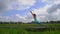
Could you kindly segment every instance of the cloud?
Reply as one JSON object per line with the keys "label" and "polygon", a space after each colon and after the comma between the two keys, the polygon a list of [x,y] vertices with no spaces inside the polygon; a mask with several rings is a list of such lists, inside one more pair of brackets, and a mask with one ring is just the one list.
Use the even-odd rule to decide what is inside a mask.
{"label": "cloud", "polygon": [[16,16],[13,15],[9,16],[0,16],[0,22],[24,22],[25,23],[33,21],[33,18],[31,16],[27,15],[23,16],[19,14],[16,14]]}
{"label": "cloud", "polygon": [[54,12],[58,10],[56,9],[60,9],[60,2],[59,4],[55,4],[53,5],[49,8],[48,8],[47,12],[49,13],[53,13]]}
{"label": "cloud", "polygon": [[45,2],[49,4],[59,4],[60,2],[60,0],[42,0],[40,1]]}
{"label": "cloud", "polygon": [[[33,10],[33,12],[37,15],[37,19],[41,22],[41,21],[45,22],[43,21],[55,21],[60,20],[60,15],[59,17],[60,13],[60,0],[42,0],[43,2],[47,2],[46,6],[44,6],[44,7]],[[52,2],[54,3],[51,3]]]}
{"label": "cloud", "polygon": [[7,10],[14,10],[12,9],[18,10],[22,10],[30,8],[32,6],[36,3],[36,0],[0,0],[0,11]]}
{"label": "cloud", "polygon": [[10,22],[12,18],[8,16],[0,16],[0,21],[5,22]]}
{"label": "cloud", "polygon": [[[47,5],[41,8],[36,9],[35,8],[32,12],[37,15],[37,20],[40,22],[53,21],[55,21],[60,20],[60,15],[59,17],[60,13],[60,4],[51,4],[49,5],[48,3]],[[30,15],[30,11],[26,17],[23,17],[27,20],[25,21],[30,21],[28,20],[33,21],[33,18],[31,14]]]}
{"label": "cloud", "polygon": [[[44,3],[44,2],[47,3],[47,4],[43,7],[42,8],[35,9],[32,11],[34,13],[37,15],[37,19],[38,19],[38,21],[40,21],[40,22],[52,21],[53,20],[54,21],[60,20],[60,0],[41,0]],[[5,7],[1,8],[3,10],[4,9],[5,10],[5,8],[7,9],[8,8],[10,10],[10,9],[22,10],[22,9],[26,9],[35,4],[34,4],[36,1],[35,0],[18,0],[18,1],[17,0],[9,0],[6,2],[6,0],[4,0],[2,5],[5,6]],[[15,19],[14,16],[12,17],[10,16],[5,17],[5,16],[0,16],[0,20],[2,20],[2,21],[22,21],[22,22],[30,22],[33,21],[33,18],[32,15],[30,14],[30,12],[26,15],[25,16],[22,16],[20,14],[16,14]],[[7,2],[8,2],[8,3]],[[6,3],[6,4],[5,3]],[[5,5],[4,5],[5,4]],[[7,6],[7,7],[6,7]]]}
{"label": "cloud", "polygon": [[15,16],[0,16],[0,22],[16,22],[21,21]]}
{"label": "cloud", "polygon": [[32,17],[27,15],[23,16],[19,15],[21,14],[16,14],[16,16],[20,21],[25,23],[33,21],[33,18]]}
{"label": "cloud", "polygon": [[47,17],[48,13],[47,10],[50,6],[51,8],[51,5],[47,5],[44,7],[33,10],[33,14],[34,12],[37,16],[38,21],[43,22],[44,22],[48,21]]}
{"label": "cloud", "polygon": [[52,6],[51,5],[47,5],[44,7],[33,10],[33,13],[38,14],[48,14],[47,11],[48,7]]}
{"label": "cloud", "polygon": [[60,20],[60,15],[59,17],[60,13],[60,2],[59,4],[53,5],[49,8],[48,8],[47,12],[49,13],[48,18],[50,20],[54,20],[52,21],[56,20]]}

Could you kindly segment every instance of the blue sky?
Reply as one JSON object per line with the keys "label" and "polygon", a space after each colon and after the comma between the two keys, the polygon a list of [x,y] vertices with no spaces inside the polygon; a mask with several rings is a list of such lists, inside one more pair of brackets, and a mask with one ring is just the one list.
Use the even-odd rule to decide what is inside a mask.
{"label": "blue sky", "polygon": [[0,21],[16,21],[29,22],[33,21],[33,18],[29,11],[32,10],[32,12],[36,14],[37,16],[38,21],[42,21],[40,22],[45,21],[49,21],[54,20],[52,21],[59,20],[60,20],[60,15],[59,17],[60,13],[59,10],[60,12],[60,0],[1,0],[0,3],[1,4],[0,7],[0,14],[1,12],[0,17]]}

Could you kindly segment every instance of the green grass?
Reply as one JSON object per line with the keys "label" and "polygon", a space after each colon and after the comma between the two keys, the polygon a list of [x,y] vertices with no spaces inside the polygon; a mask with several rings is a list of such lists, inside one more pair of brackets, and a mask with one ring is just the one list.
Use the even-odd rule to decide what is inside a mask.
{"label": "green grass", "polygon": [[[22,27],[27,26],[40,26],[40,24],[0,24],[0,26],[24,26]],[[47,26],[60,26],[60,24],[44,24]]]}
{"label": "green grass", "polygon": [[[35,26],[41,26],[38,24],[0,24],[0,26],[20,26],[22,27],[20,28],[0,28],[0,34],[60,34],[60,31],[56,29],[56,30],[53,31],[52,29],[50,32],[47,30],[43,32],[30,32],[32,31],[28,32],[29,31],[25,30],[25,28],[21,28],[24,27],[26,27],[24,26],[28,27],[32,26],[30,27]],[[52,27],[56,26],[60,26],[60,24],[46,24],[47,26],[51,27],[54,26]]]}
{"label": "green grass", "polygon": [[57,26],[55,27],[59,26],[60,28],[60,24],[45,24],[48,26]]}
{"label": "green grass", "polygon": [[50,31],[38,32],[29,32],[27,31],[23,28],[0,28],[0,34],[60,34],[60,31],[56,30],[54,31],[52,31],[48,32]]}
{"label": "green grass", "polygon": [[26,32],[24,29],[20,28],[0,28],[0,34],[22,34]]}
{"label": "green grass", "polygon": [[21,27],[30,26],[41,26],[38,24],[0,24],[0,26],[23,26]]}

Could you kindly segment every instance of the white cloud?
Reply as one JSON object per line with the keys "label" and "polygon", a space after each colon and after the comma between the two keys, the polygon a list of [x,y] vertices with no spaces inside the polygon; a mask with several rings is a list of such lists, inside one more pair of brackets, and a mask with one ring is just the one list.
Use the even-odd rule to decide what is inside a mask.
{"label": "white cloud", "polygon": [[0,16],[0,21],[4,22],[8,21],[7,22],[9,21],[9,23],[11,18],[8,16]]}
{"label": "white cloud", "polygon": [[[60,9],[58,7],[60,7],[60,6],[59,6],[60,4],[57,4],[55,5],[54,4],[53,5],[51,4],[51,5],[49,5],[47,4],[46,6],[42,7],[42,8],[34,9],[32,12],[35,13],[37,16],[38,21],[42,22],[51,21],[52,19],[53,21],[60,20],[60,16],[59,15],[60,15]],[[29,19],[30,21],[33,21],[33,18],[32,15],[30,14],[30,11],[26,17],[24,17],[26,20],[24,20],[29,22]],[[55,7],[55,6],[57,6]],[[50,10],[48,11],[48,10]],[[57,7],[57,8],[56,7]],[[54,9],[55,9],[55,10]],[[53,11],[54,10],[54,11]]]}
{"label": "white cloud", "polygon": [[[42,22],[41,21],[51,21],[51,20],[60,20],[60,0],[42,0],[42,2],[47,2],[47,4],[46,4],[47,5],[41,8],[35,9],[33,10],[33,13],[35,13],[37,16],[38,21]],[[8,2],[9,6],[7,5],[10,10],[12,8],[12,9],[18,9],[19,11],[20,9],[22,10],[22,9],[26,9],[29,8],[31,6],[34,5],[35,2],[35,0],[30,0],[28,1],[28,0],[25,1],[25,0],[19,0],[17,1],[17,0],[12,0],[13,4],[10,3],[10,1]],[[20,14],[16,14],[16,19],[14,20],[14,18],[11,17],[9,17],[10,19],[8,19],[13,21],[14,20],[14,21],[30,22],[33,21],[33,18],[32,15],[30,14],[30,12],[28,13],[28,15],[22,16]],[[8,17],[3,19],[7,19],[8,20],[7,18],[8,18]],[[0,18],[3,18],[3,17],[0,17]],[[17,5],[17,7],[16,6]],[[15,2],[16,2],[16,3]],[[9,3],[10,3],[10,4]],[[15,3],[15,4],[14,3]],[[14,6],[14,7],[13,7]]]}
{"label": "white cloud", "polygon": [[26,19],[24,17],[19,15],[20,14],[16,14],[17,17],[22,19]]}
{"label": "white cloud", "polygon": [[60,15],[59,17],[60,13],[60,0],[42,0],[42,2],[47,2],[46,6],[44,6],[44,7],[33,10],[33,12],[37,15],[37,19],[40,21],[49,21],[54,20],[52,21],[60,20]]}
{"label": "white cloud", "polygon": [[28,15],[24,16],[19,15],[21,14],[16,14],[16,16],[13,15],[9,16],[0,16],[0,21],[5,22],[24,22],[25,23],[33,21],[33,18],[32,17]]}
{"label": "white cloud", "polygon": [[51,8],[51,5],[47,5],[44,7],[33,10],[33,14],[34,12],[37,16],[38,21],[42,22],[42,21],[46,22],[44,21],[48,21],[47,17],[46,17],[48,14],[47,10],[50,6]]}
{"label": "white cloud", "polygon": [[52,6],[51,5],[47,5],[44,7],[33,10],[33,13],[38,14],[48,14],[47,11],[48,8]]}
{"label": "white cloud", "polygon": [[18,10],[22,10],[27,9],[34,5],[36,2],[36,0],[1,0],[0,3],[0,11],[1,9],[3,10],[7,9],[5,10],[9,9],[9,10],[13,9]]}
{"label": "white cloud", "polygon": [[19,20],[17,21],[21,20],[20,21],[25,23],[30,22],[34,19],[30,18],[32,17],[27,15],[23,16],[19,15],[21,14],[16,14],[16,16]]}
{"label": "white cloud", "polygon": [[[18,20],[16,19],[19,19],[14,16],[0,16],[0,21],[5,22],[18,22]],[[14,17],[15,17],[15,18],[14,19]]]}
{"label": "white cloud", "polygon": [[49,4],[59,4],[60,2],[60,0],[40,0],[43,2],[47,2]]}

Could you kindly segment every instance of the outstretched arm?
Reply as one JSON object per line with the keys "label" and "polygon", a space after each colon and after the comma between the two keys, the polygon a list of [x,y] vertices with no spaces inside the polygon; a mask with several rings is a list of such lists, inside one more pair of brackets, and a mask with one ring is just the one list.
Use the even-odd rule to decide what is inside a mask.
{"label": "outstretched arm", "polygon": [[32,11],[29,12],[33,15]]}

